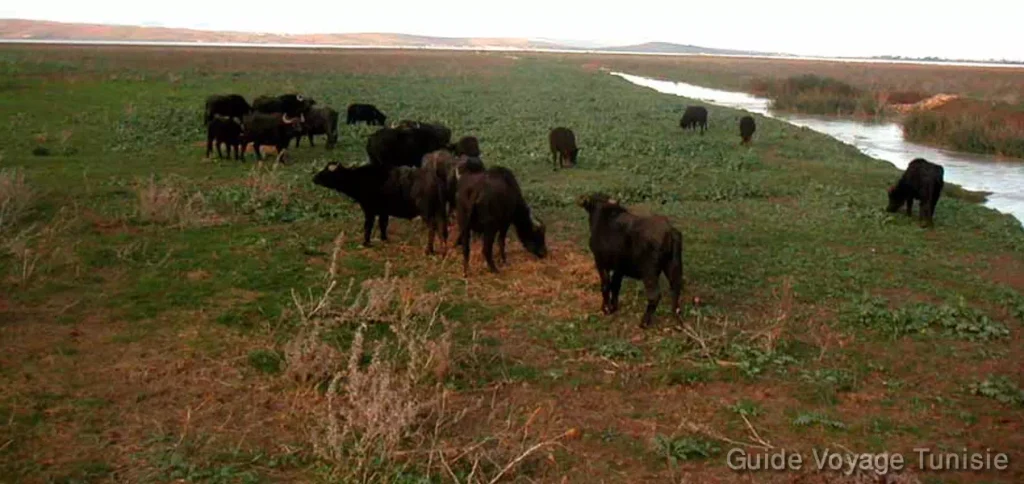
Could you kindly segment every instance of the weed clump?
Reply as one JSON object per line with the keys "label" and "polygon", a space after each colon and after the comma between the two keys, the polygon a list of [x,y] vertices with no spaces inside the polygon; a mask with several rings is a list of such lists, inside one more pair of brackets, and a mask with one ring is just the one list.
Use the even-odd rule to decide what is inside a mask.
{"label": "weed clump", "polygon": [[937,306],[925,303],[915,303],[890,311],[886,300],[877,297],[865,296],[848,306],[844,317],[848,322],[873,329],[896,339],[906,335],[925,335],[935,333],[973,341],[985,341],[1004,338],[1009,335],[1009,330],[1003,324],[993,320],[980,311],[969,307],[963,299],[952,305],[945,304]]}
{"label": "weed clump", "polygon": [[1024,407],[1024,391],[1020,388],[1011,380],[1007,377],[1003,376],[990,376],[984,380],[971,384],[969,390],[971,394],[982,396],[996,400],[1000,403]]}

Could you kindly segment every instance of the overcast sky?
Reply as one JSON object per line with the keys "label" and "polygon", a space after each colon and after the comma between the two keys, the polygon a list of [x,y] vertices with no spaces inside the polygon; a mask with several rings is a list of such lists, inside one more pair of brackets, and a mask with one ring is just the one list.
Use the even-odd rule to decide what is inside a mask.
{"label": "overcast sky", "polygon": [[815,55],[893,55],[983,59],[998,58],[1024,60],[1024,41],[1019,37],[1024,11],[1024,0],[983,0],[948,2],[913,0],[856,0],[842,3],[818,0],[711,0],[659,2],[647,0],[601,3],[593,1],[520,0],[498,4],[482,0],[422,0],[354,1],[322,0],[277,1],[177,0],[150,3],[104,0],[32,0],[3,2],[0,17],[80,22],[159,25],[173,27],[284,33],[390,32],[453,37],[537,37],[602,41],[608,45],[663,41],[714,47]]}

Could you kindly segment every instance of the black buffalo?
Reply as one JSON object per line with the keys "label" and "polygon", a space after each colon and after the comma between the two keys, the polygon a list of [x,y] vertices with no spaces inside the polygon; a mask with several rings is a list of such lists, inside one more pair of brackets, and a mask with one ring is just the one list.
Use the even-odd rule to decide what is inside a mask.
{"label": "black buffalo", "polygon": [[245,99],[243,96],[236,94],[229,94],[227,95],[213,95],[208,97],[205,102],[204,117],[204,124],[209,124],[213,119],[217,115],[233,118],[241,122],[242,118],[251,112],[253,108]]}
{"label": "black buffalo", "polygon": [[480,158],[481,154],[479,146],[479,142],[477,138],[473,136],[466,136],[461,138],[454,144],[447,148],[456,156],[464,156],[468,158]]}
{"label": "black buffalo", "polygon": [[211,118],[207,125],[207,144],[206,157],[209,158],[213,149],[213,145],[216,144],[218,158],[224,158],[221,149],[222,144],[226,145],[229,158],[233,148],[234,152],[234,157],[237,161],[242,159],[242,142],[243,128],[241,122],[229,117],[216,115]]}
{"label": "black buffalo", "polygon": [[673,315],[680,315],[679,301],[683,286],[682,234],[664,217],[658,215],[643,217],[632,214],[614,200],[601,192],[579,197],[578,204],[588,212],[590,231],[590,246],[601,282],[602,300],[602,311],[608,315],[618,310],[620,289],[624,276],[643,281],[648,303],[640,327],[650,326],[660,299],[659,278],[664,273],[669,282]]}
{"label": "black buffalo", "polygon": [[378,221],[381,241],[387,241],[387,229],[389,217],[411,219],[421,216],[430,231],[426,253],[432,253],[435,233],[440,229],[443,242],[447,237],[447,219],[444,211],[443,186],[436,178],[437,172],[426,168],[390,167],[370,164],[348,169],[336,163],[330,163],[312,179],[315,184],[335,190],[351,198],[359,204],[364,214],[364,246],[369,247],[374,221]]}
{"label": "black buffalo", "polygon": [[285,113],[292,117],[301,117],[305,115],[307,111],[315,105],[316,101],[298,94],[291,93],[277,96],[261,96],[253,100],[253,109],[258,112],[270,114],[273,113]]}
{"label": "black buffalo", "polygon": [[708,113],[706,108],[701,106],[687,106],[680,121],[680,127],[685,130],[688,129],[700,129],[700,133],[703,135],[708,126]]}
{"label": "black buffalo", "polygon": [[920,200],[919,216],[924,227],[932,226],[935,208],[940,197],[944,184],[944,168],[940,165],[929,162],[922,158],[915,158],[909,165],[895,185],[891,186],[888,190],[889,203],[886,210],[891,213],[896,212],[905,202],[907,215],[912,216],[913,203],[915,199]]}
{"label": "black buffalo", "polygon": [[515,227],[517,236],[525,249],[541,259],[547,255],[544,224],[535,218],[524,199],[519,185],[513,173],[504,167],[493,167],[482,172],[461,174],[458,180],[457,213],[459,232],[459,242],[463,251],[463,273],[468,276],[471,231],[483,235],[483,253],[489,269],[493,273],[499,272],[493,258],[493,245],[497,237],[501,261],[506,263],[505,242],[509,226]]}
{"label": "black buffalo", "polygon": [[296,141],[295,146],[298,147],[302,139],[302,135],[308,136],[310,146],[314,146],[314,136],[319,135],[326,135],[325,149],[333,149],[337,142],[338,136],[338,127],[339,113],[335,110],[327,106],[313,106],[305,115],[301,124],[302,134],[296,137]]}
{"label": "black buffalo", "polygon": [[576,166],[579,149],[576,145],[575,135],[569,128],[563,127],[556,127],[549,131],[549,147],[551,152],[555,171],[564,165],[567,160],[571,166]]}
{"label": "black buffalo", "polygon": [[265,145],[274,146],[278,152],[278,160],[283,160],[284,154],[292,138],[299,136],[302,132],[302,124],[299,118],[293,118],[284,113],[275,113],[271,114],[254,112],[244,118],[243,125],[244,132],[242,141],[243,153],[247,144],[252,143],[257,160],[262,160],[260,146]]}
{"label": "black buffalo", "polygon": [[409,128],[382,128],[369,136],[366,149],[370,162],[374,164],[389,166],[412,166],[417,167],[421,165],[423,156],[429,153],[446,147],[450,140],[450,130],[432,125],[419,125]]}
{"label": "black buffalo", "polygon": [[386,117],[376,106],[369,104],[365,104],[353,103],[348,106],[346,123],[350,125],[360,122],[364,122],[370,125],[375,125],[384,126],[386,122]]}
{"label": "black buffalo", "polygon": [[739,126],[741,138],[742,139],[741,144],[746,144],[750,143],[752,136],[756,130],[756,126],[754,118],[748,115],[741,117],[739,122]]}

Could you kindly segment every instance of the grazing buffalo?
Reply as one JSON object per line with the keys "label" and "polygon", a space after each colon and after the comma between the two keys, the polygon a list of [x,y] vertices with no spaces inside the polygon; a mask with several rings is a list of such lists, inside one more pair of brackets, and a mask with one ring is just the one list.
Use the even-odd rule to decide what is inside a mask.
{"label": "grazing buffalo", "polygon": [[305,118],[301,125],[302,127],[302,134],[296,138],[295,146],[298,147],[302,139],[302,135],[308,136],[310,146],[314,146],[314,135],[326,135],[326,141],[325,148],[329,150],[334,148],[337,142],[338,136],[338,127],[339,113],[335,110],[327,106],[314,106],[306,113]]}
{"label": "grazing buffalo", "polygon": [[207,146],[206,157],[209,158],[213,149],[213,145],[216,144],[218,158],[223,159],[224,157],[221,150],[221,144],[226,145],[229,157],[231,157],[231,151],[234,150],[234,157],[237,161],[242,159],[242,140],[243,130],[241,122],[229,117],[214,115],[207,125]]}
{"label": "grazing buffalo", "polygon": [[896,212],[905,202],[907,215],[912,216],[913,203],[915,199],[920,200],[919,215],[923,226],[928,227],[932,226],[935,208],[940,197],[944,184],[944,168],[940,165],[929,162],[922,158],[915,158],[909,165],[895,185],[891,186],[888,190],[889,203],[886,210],[891,213]]}
{"label": "grazing buffalo", "polygon": [[243,153],[247,144],[252,143],[257,160],[262,159],[260,145],[274,145],[278,152],[278,160],[281,161],[292,138],[299,136],[302,132],[302,124],[300,119],[290,117],[285,113],[277,113],[271,114],[254,112],[244,118],[243,125],[244,134],[242,139]]}
{"label": "grazing buffalo", "polygon": [[437,230],[441,230],[442,238],[446,240],[447,220],[444,211],[443,188],[434,177],[435,173],[430,170],[408,167],[392,167],[370,164],[348,169],[336,163],[330,163],[313,178],[314,184],[333,189],[344,194],[358,203],[364,214],[364,246],[369,247],[374,221],[378,221],[381,241],[387,241],[387,229],[389,216],[410,220],[418,216],[422,217],[430,231],[426,253],[432,253],[434,237]]}
{"label": "grazing buffalo", "polygon": [[742,139],[741,144],[749,144],[753,135],[756,130],[756,126],[754,118],[752,116],[746,115],[741,118],[739,122],[739,126],[741,138]]}
{"label": "grazing buffalo", "polygon": [[555,171],[560,167],[564,167],[564,162],[569,161],[570,166],[576,166],[579,148],[577,148],[574,133],[569,128],[561,127],[557,127],[549,131],[549,145],[552,156]]}
{"label": "grazing buffalo", "polygon": [[600,192],[578,198],[578,204],[588,212],[590,231],[590,248],[593,254],[601,282],[602,300],[602,311],[606,314],[617,312],[619,294],[623,278],[628,277],[643,281],[648,302],[640,327],[650,327],[660,299],[659,277],[664,273],[669,282],[673,315],[680,315],[679,301],[683,286],[682,234],[664,217],[658,215],[643,217],[632,214],[614,200]]}
{"label": "grazing buffalo", "polygon": [[241,122],[242,118],[251,112],[253,109],[243,96],[236,94],[229,94],[227,95],[213,95],[208,97],[205,102],[204,124],[209,124],[213,119],[217,115],[233,118]]}
{"label": "grazing buffalo", "polygon": [[366,149],[370,163],[389,166],[410,166],[419,167],[422,163],[423,155],[446,147],[450,139],[450,132],[447,128],[430,125],[418,125],[411,128],[382,128],[369,136]]}
{"label": "grazing buffalo", "polygon": [[385,126],[386,121],[386,117],[376,106],[369,104],[365,104],[353,103],[348,106],[346,124],[351,125],[360,122],[364,122],[369,125],[374,125]]}
{"label": "grazing buffalo", "polygon": [[700,133],[703,135],[708,126],[708,113],[706,108],[701,106],[687,106],[680,121],[680,127],[685,130],[688,129],[700,129]]}
{"label": "grazing buffalo", "polygon": [[253,109],[258,112],[270,114],[275,113],[285,113],[292,117],[302,117],[316,104],[315,100],[307,98],[301,95],[292,93],[275,96],[261,96],[255,99],[253,103]]}
{"label": "grazing buffalo", "polygon": [[483,172],[461,174],[458,181],[457,212],[459,231],[459,242],[463,251],[463,273],[468,276],[471,231],[483,235],[483,253],[491,273],[498,273],[493,257],[493,245],[497,237],[501,262],[506,263],[505,244],[507,232],[510,226],[514,226],[519,239],[525,249],[539,258],[546,257],[545,228],[542,222],[534,218],[522,195],[520,187],[513,173],[504,167],[492,167]]}

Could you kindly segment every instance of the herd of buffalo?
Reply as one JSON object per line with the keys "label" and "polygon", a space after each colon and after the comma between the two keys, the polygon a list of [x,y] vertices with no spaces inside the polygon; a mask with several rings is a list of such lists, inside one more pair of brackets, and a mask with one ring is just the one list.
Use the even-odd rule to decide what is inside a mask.
{"label": "herd of buffalo", "polygon": [[[436,235],[444,246],[448,240],[449,220],[454,216],[459,232],[454,244],[462,249],[464,275],[468,275],[471,233],[481,235],[483,254],[490,272],[499,272],[492,253],[497,240],[500,262],[506,263],[506,235],[512,227],[525,250],[540,258],[546,257],[545,225],[533,214],[512,171],[500,166],[484,167],[477,137],[465,136],[452,143],[452,130],[440,124],[406,120],[387,126],[387,117],[371,104],[350,104],[346,113],[346,124],[364,123],[382,127],[368,137],[366,148],[369,163],[350,168],[331,162],[313,177],[313,183],[342,193],[358,203],[364,214],[363,246],[369,246],[374,224],[378,224],[381,241],[386,241],[389,216],[410,220],[420,216],[429,230],[426,253],[433,254]],[[683,282],[682,235],[664,215],[637,216],[604,193],[581,195],[576,203],[587,212],[590,230],[589,245],[601,280],[602,311],[608,315],[616,311],[623,277],[642,280],[648,303],[640,326],[649,327],[660,299],[659,279],[663,273],[669,282],[673,314],[679,315]],[[215,146],[222,159],[221,145],[241,161],[250,142],[258,160],[262,145],[275,146],[280,161],[293,138],[297,148],[305,135],[312,147],[314,136],[325,135],[327,150],[337,143],[339,113],[330,107],[318,105],[314,100],[295,93],[257,98],[250,104],[238,94],[209,96],[206,101],[204,119],[207,129],[207,158]],[[910,216],[914,199],[920,200],[920,218],[929,227],[943,186],[943,167],[919,158],[912,161],[897,183],[888,189],[888,212],[895,212],[905,205]],[[557,126],[548,135],[554,168],[577,165],[579,149],[572,129]],[[688,106],[679,122],[682,129],[708,130],[708,110],[700,106]],[[742,144],[749,144],[757,127],[752,116],[743,116],[738,123]]]}

